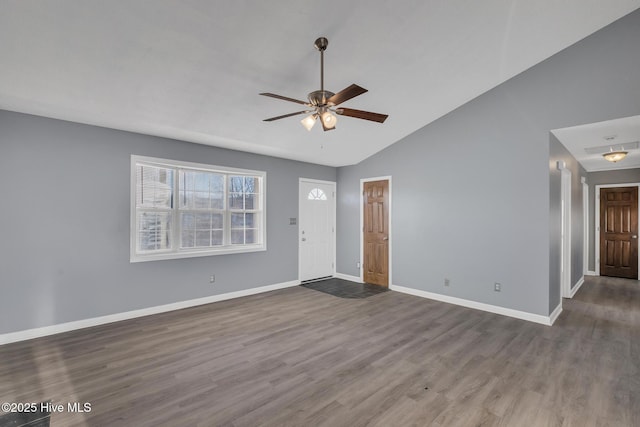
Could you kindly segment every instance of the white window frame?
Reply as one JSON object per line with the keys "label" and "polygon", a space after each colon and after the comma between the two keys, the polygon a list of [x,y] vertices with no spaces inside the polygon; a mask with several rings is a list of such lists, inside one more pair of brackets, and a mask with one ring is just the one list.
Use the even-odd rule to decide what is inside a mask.
{"label": "white window frame", "polygon": [[[266,221],[266,172],[196,163],[135,155],[131,155],[130,200],[130,263],[149,261],[187,258],[217,255],[266,251],[267,247]],[[249,175],[259,177],[261,181],[261,190],[259,194],[259,211],[260,243],[239,245],[226,245],[214,248],[180,248],[180,241],[181,231],[178,218],[179,208],[178,203],[174,202],[172,209],[173,215],[172,247],[155,253],[137,251],[137,211],[136,200],[137,182],[136,167],[140,164],[151,166],[170,168],[175,169],[173,187],[174,200],[178,198],[179,174],[180,169],[224,174],[229,175]],[[232,210],[228,205],[227,183],[225,183],[225,205],[224,234],[230,233],[230,220]]]}

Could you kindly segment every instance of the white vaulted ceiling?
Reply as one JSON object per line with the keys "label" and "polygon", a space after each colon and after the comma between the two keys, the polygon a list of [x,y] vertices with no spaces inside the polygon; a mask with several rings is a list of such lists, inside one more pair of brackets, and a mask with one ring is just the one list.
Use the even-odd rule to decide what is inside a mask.
{"label": "white vaulted ceiling", "polygon": [[[144,0],[4,0],[0,2],[0,108],[61,119],[334,166],[355,164],[519,73],[639,7],[640,0],[548,0],[522,1],[494,0],[338,1],[276,0],[272,1]],[[347,107],[390,114],[384,125],[340,116],[335,131],[322,132],[319,126],[308,132],[299,124],[302,115],[268,123],[261,119],[301,110],[299,105],[257,95],[261,92],[271,92],[300,99],[319,87],[319,55],[312,45],[317,36],[326,36],[330,42],[325,57],[325,87],[334,93],[354,82],[370,91],[343,104]]]}

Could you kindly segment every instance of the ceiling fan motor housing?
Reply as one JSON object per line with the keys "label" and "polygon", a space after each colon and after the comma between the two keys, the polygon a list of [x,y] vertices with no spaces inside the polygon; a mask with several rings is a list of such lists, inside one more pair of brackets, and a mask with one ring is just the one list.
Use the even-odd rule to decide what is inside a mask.
{"label": "ceiling fan motor housing", "polygon": [[333,92],[324,90],[318,90],[308,94],[308,99],[310,103],[314,106],[323,106],[327,104],[327,100],[335,94]]}

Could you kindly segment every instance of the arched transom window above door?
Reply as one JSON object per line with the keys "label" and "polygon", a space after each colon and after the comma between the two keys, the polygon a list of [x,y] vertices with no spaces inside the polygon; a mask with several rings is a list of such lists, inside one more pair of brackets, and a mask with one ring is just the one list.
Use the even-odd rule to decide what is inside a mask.
{"label": "arched transom window above door", "polygon": [[326,201],[327,197],[323,190],[319,188],[313,188],[308,194],[308,199],[311,200],[319,200]]}

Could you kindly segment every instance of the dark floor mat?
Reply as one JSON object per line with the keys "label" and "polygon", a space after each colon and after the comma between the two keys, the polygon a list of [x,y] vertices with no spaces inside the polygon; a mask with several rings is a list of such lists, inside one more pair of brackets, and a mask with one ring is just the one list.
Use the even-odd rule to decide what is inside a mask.
{"label": "dark floor mat", "polygon": [[0,427],[49,427],[50,423],[50,412],[47,411],[46,406],[49,402],[45,402],[41,403],[38,403],[28,407],[27,410],[20,412],[13,412],[4,411],[2,412],[9,412],[0,416]]}
{"label": "dark floor mat", "polygon": [[303,287],[321,292],[342,298],[357,299],[365,298],[379,294],[388,291],[388,288],[380,286],[363,283],[358,283],[335,278],[332,278],[324,280],[302,284]]}

